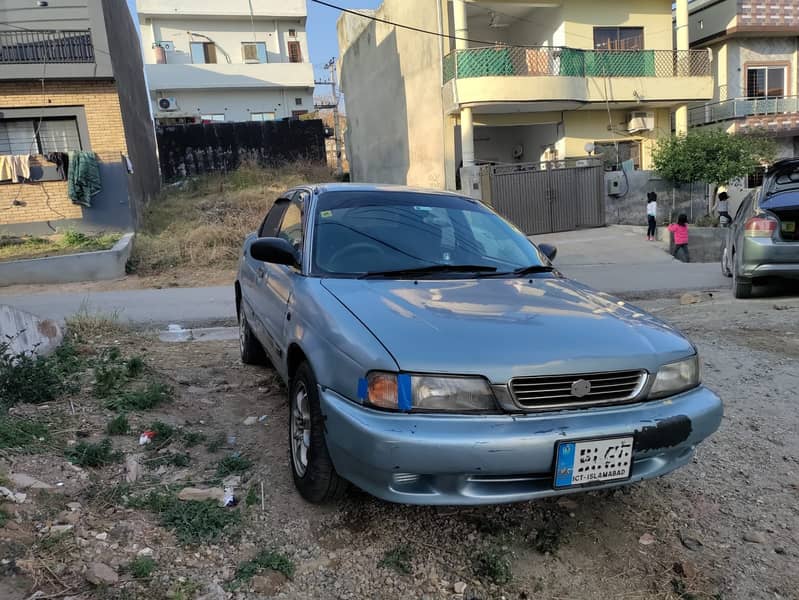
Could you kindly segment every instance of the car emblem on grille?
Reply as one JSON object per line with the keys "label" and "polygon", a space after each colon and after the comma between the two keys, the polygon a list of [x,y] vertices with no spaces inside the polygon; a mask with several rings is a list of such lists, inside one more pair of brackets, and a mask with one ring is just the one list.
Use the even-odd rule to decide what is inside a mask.
{"label": "car emblem on grille", "polygon": [[591,383],[584,379],[580,379],[571,384],[571,392],[572,396],[579,398],[583,398],[589,394],[591,390]]}

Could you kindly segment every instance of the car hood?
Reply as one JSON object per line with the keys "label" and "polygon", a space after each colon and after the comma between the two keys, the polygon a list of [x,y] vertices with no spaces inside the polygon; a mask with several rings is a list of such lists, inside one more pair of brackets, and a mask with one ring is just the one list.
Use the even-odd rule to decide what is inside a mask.
{"label": "car hood", "polygon": [[321,284],[357,317],[391,353],[402,371],[483,375],[495,383],[505,382],[515,376],[580,373],[644,368],[654,373],[660,365],[694,354],[695,350],[690,342],[670,326],[631,305],[567,279],[552,276],[542,278],[446,280],[382,280],[326,279]]}

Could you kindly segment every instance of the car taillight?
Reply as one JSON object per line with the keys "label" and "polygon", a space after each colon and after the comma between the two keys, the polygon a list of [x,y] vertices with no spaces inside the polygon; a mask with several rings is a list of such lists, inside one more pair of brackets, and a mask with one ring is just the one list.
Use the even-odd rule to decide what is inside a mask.
{"label": "car taillight", "polygon": [[745,224],[744,233],[745,237],[772,237],[777,228],[777,221],[771,218],[755,216],[748,219]]}

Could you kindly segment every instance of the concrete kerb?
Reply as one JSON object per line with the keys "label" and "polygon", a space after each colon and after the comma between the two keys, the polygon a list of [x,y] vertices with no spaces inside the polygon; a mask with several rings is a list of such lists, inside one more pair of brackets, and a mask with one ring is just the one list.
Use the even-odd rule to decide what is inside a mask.
{"label": "concrete kerb", "polygon": [[[705,263],[720,262],[723,244],[729,230],[727,228],[715,227],[697,227],[689,225],[689,237],[688,248],[692,262]],[[670,243],[669,252],[673,254],[674,246],[673,234],[669,233],[669,237]]]}
{"label": "concrete kerb", "polygon": [[40,355],[46,355],[59,346],[63,338],[63,328],[54,320],[41,318],[22,310],[17,309],[7,305],[0,304],[0,340],[9,342],[11,354],[35,351]]}
{"label": "concrete kerb", "polygon": [[10,261],[0,263],[0,286],[23,284],[54,284],[117,279],[125,275],[125,266],[131,254],[134,234],[128,232],[109,250],[97,251],[41,258]]}

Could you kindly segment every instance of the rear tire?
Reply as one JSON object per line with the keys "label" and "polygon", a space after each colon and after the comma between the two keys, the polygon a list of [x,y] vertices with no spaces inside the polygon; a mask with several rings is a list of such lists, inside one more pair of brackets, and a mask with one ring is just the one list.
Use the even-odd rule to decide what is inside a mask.
{"label": "rear tire", "polygon": [[324,433],[325,423],[321,410],[316,379],[308,363],[304,362],[298,369],[291,382],[289,396],[289,457],[294,483],[301,496],[306,500],[314,504],[330,503],[342,497],[346,490],[347,482],[337,474],[328,451]]}
{"label": "rear tire", "polygon": [[239,309],[239,332],[240,352],[242,363],[250,365],[268,365],[269,363],[263,347],[254,334],[249,324],[243,310]]}
{"label": "rear tire", "polygon": [[733,294],[735,298],[742,299],[746,299],[751,297],[753,283],[750,281],[741,279],[733,262],[732,272],[733,282]]}

